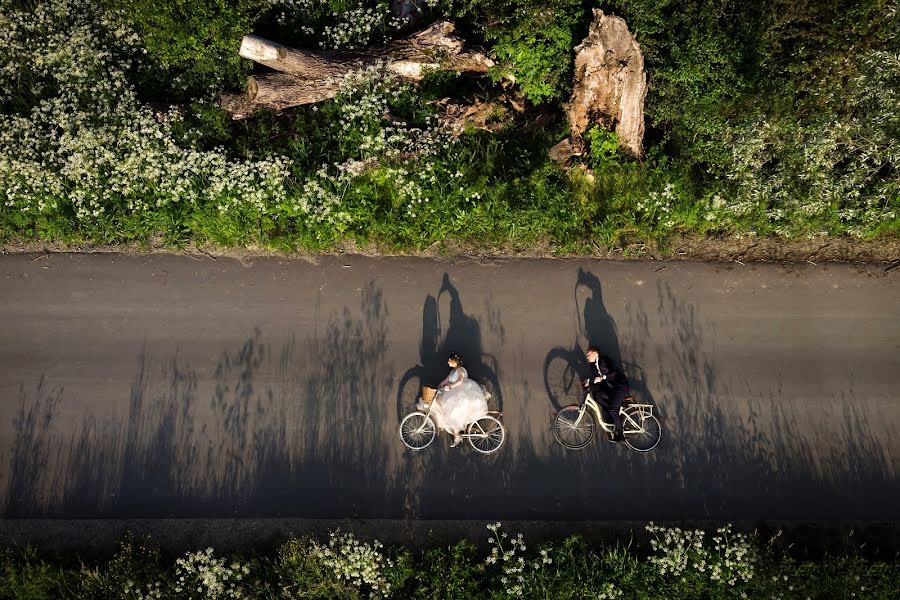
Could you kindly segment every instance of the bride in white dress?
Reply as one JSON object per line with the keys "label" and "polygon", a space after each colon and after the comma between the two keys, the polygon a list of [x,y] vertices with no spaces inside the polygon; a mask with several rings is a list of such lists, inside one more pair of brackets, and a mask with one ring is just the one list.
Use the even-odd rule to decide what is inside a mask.
{"label": "bride in white dress", "polygon": [[438,392],[434,400],[438,410],[431,409],[433,414],[437,412],[438,425],[454,436],[454,440],[450,447],[456,447],[462,440],[460,433],[470,424],[487,415],[488,411],[487,400],[489,396],[483,386],[469,378],[459,355],[452,353],[448,359],[448,365],[452,369],[449,375],[440,383]]}

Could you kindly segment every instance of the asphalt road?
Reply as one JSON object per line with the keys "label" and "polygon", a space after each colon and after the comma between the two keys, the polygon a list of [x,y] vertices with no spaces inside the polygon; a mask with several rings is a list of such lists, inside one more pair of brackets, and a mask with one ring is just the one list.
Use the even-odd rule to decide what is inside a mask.
{"label": "asphalt road", "polygon": [[[299,260],[255,259],[249,265],[230,258],[100,255],[9,255],[0,257],[0,516],[72,518],[255,517],[401,519],[669,520],[900,520],[900,270],[873,266],[794,266],[684,263],[521,260],[483,263],[416,259],[322,258],[317,265]],[[656,451],[643,456],[599,439],[582,452],[568,452],[555,443],[549,428],[555,405],[568,402],[560,375],[590,342],[625,363],[638,399],[656,404],[664,435]],[[443,378],[446,350],[461,352],[472,375],[491,384],[503,411],[509,442],[497,455],[485,457],[464,446],[451,450],[446,434],[421,454],[405,450],[397,436],[398,419],[410,409],[419,383]]]}

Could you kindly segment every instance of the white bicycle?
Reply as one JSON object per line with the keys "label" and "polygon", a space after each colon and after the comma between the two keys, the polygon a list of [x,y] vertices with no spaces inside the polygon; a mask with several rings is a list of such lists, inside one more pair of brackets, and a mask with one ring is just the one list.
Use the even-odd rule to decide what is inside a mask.
{"label": "white bicycle", "polygon": [[[589,392],[581,405],[571,405],[564,407],[558,411],[554,420],[553,433],[558,442],[568,449],[575,450],[586,447],[594,438],[597,422],[608,435],[614,432],[614,424],[604,422],[600,408]],[[649,452],[658,445],[661,435],[661,426],[653,411],[654,405],[629,403],[634,399],[629,396],[618,411],[623,420],[623,431],[625,443],[633,450],[639,452]]]}
{"label": "white bicycle", "polygon": [[[407,414],[400,423],[399,431],[401,439],[405,446],[415,451],[422,450],[430,446],[436,437],[438,428],[431,414],[434,409],[434,397],[436,390],[426,387],[422,387],[422,402],[427,405],[427,410],[420,410]],[[500,449],[506,438],[505,428],[499,419],[503,413],[490,410],[488,414],[467,425],[465,433],[460,434],[462,438],[467,439],[473,449],[482,454],[491,454]]]}

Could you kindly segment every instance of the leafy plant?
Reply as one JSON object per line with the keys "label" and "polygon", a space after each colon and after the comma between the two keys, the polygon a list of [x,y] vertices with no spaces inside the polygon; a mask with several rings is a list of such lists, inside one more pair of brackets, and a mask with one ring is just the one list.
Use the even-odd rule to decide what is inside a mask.
{"label": "leafy plant", "polygon": [[525,0],[510,7],[510,14],[499,17],[506,26],[496,27],[496,23],[484,29],[485,38],[493,43],[492,53],[503,63],[491,73],[495,82],[511,75],[528,100],[535,104],[541,104],[565,96],[570,88],[573,59],[573,31],[577,29],[585,13],[579,0],[558,0],[548,3],[533,3]]}
{"label": "leafy plant", "polygon": [[269,5],[270,0],[181,0],[166,2],[151,0],[105,0],[109,10],[120,15],[136,32],[147,55],[138,72],[142,89],[148,94],[168,96],[175,100],[209,97],[223,88],[241,87],[249,66],[239,58],[238,49],[242,36],[250,32],[254,22]]}

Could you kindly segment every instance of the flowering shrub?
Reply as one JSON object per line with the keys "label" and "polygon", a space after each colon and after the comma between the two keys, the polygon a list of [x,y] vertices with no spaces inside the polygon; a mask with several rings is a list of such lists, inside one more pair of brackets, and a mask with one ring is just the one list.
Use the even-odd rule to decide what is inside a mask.
{"label": "flowering shrub", "polygon": [[[313,175],[302,182],[302,193],[292,200],[289,212],[343,230],[355,223],[355,217],[347,208],[347,194],[353,186],[361,187],[365,181],[376,181],[397,199],[399,209],[412,219],[429,209],[428,186],[438,184],[439,154],[449,150],[455,142],[449,135],[440,130],[434,117],[428,114],[423,118],[424,126],[418,127],[404,121],[385,118],[394,106],[409,100],[413,89],[376,65],[347,75],[342,82],[341,92],[334,102],[336,117],[334,123],[346,161],[334,164],[320,165]],[[367,214],[361,214],[362,219],[372,218]]]}
{"label": "flowering shrub", "polygon": [[383,545],[376,540],[370,544],[360,541],[351,533],[342,534],[338,532],[332,532],[327,546],[312,544],[311,555],[320,561],[338,579],[349,583],[361,590],[368,590],[370,598],[391,596],[391,585],[385,576],[384,571],[393,567],[393,561],[382,553]]}
{"label": "flowering shrub", "polygon": [[745,534],[732,532],[730,525],[719,528],[712,538],[712,544],[708,543],[705,531],[661,527],[651,523],[646,528],[654,537],[651,543],[654,553],[649,560],[656,568],[661,577],[675,581],[707,581],[713,587],[725,587],[732,588],[751,581],[754,577],[758,557],[750,538]]}
{"label": "flowering shrub", "polygon": [[489,527],[492,542],[488,555],[482,557],[472,542],[463,541],[451,546],[431,545],[416,554],[394,547],[389,560],[379,543],[363,543],[350,534],[333,533],[325,545],[303,538],[289,538],[272,557],[263,552],[229,562],[215,556],[211,549],[184,555],[172,567],[162,562],[159,552],[146,545],[125,543],[114,559],[86,563],[72,556],[60,560],[43,558],[32,548],[0,550],[0,598],[43,598],[165,600],[248,598],[316,599],[359,598],[455,598],[478,599],[523,598],[565,600],[617,600],[629,598],[677,600],[740,598],[781,598],[787,600],[814,598],[895,598],[900,585],[900,563],[879,561],[852,554],[822,559],[798,561],[778,552],[773,541],[763,546],[724,527],[710,535],[650,525],[657,542],[649,558],[629,545],[592,545],[576,537],[551,541],[529,551],[521,537],[506,535],[497,523]]}
{"label": "flowering shrub", "polygon": [[2,12],[5,22],[0,43],[15,50],[0,58],[0,89],[14,89],[36,77],[31,87],[43,97],[27,111],[0,113],[0,203],[5,211],[19,212],[25,222],[37,220],[40,215],[71,215],[78,220],[99,220],[107,216],[147,213],[172,205],[213,205],[218,211],[268,215],[285,197],[284,181],[289,161],[276,155],[260,161],[229,159],[224,149],[202,150],[180,145],[173,132],[173,123],[181,118],[177,110],[159,115],[139,102],[125,76],[121,61],[109,48],[115,46],[137,52],[135,34],[86,0],[52,0],[20,9],[9,0],[3,0]]}
{"label": "flowering shrub", "polygon": [[[754,53],[736,50],[713,2],[701,1],[697,15],[677,4],[669,14],[650,0],[615,1],[646,51],[650,86],[647,161],[638,164],[616,153],[615,134],[596,128],[588,133],[594,172],[588,177],[555,165],[546,156],[566,127],[559,119],[553,126],[522,127],[532,111],[517,117],[519,125],[495,134],[467,130],[457,140],[441,128],[433,100],[451,95],[495,95],[486,83],[443,73],[415,86],[392,78],[379,65],[348,76],[337,99],[234,123],[211,101],[217,92],[238,87],[247,69],[235,54],[241,35],[254,30],[285,43],[347,49],[386,41],[402,24],[391,16],[388,0],[237,0],[229,3],[126,1],[51,0],[28,3],[0,0],[0,229],[0,236],[119,242],[162,238],[163,243],[213,240],[233,245],[250,243],[319,249],[347,239],[423,249],[440,240],[523,249],[538,241],[562,252],[664,240],[675,229],[688,233],[745,231],[793,236],[820,233],[867,235],[900,231],[900,99],[896,5],[866,0],[860,14],[886,13],[866,41],[856,53],[840,59],[841,86],[795,81],[819,105],[800,111],[787,95],[770,103],[753,99],[760,91],[742,87],[738,60]],[[430,0],[418,5],[429,17],[452,16],[470,43],[484,42],[505,61],[497,73],[512,73],[532,102],[556,102],[566,95],[574,32],[583,30],[588,13],[576,0],[494,2]]]}
{"label": "flowering shrub", "polygon": [[[485,560],[486,569],[500,569],[494,578],[499,579],[502,589],[490,597],[517,598],[533,597],[538,598],[594,598],[598,600],[614,600],[624,597],[625,593],[620,585],[629,578],[615,563],[618,557],[599,557],[574,538],[567,539],[562,543],[543,546],[529,556],[521,533],[514,538],[502,531],[500,522],[487,526],[492,536],[488,539],[492,550]],[[583,571],[587,576],[563,582],[572,571]]]}
{"label": "flowering shrub", "polygon": [[637,201],[635,209],[640,218],[656,226],[668,229],[675,225],[675,221],[673,211],[674,204],[676,200],[675,187],[673,183],[667,183],[661,192],[651,191],[646,199]]}
{"label": "flowering shrub", "polygon": [[249,572],[249,567],[235,561],[228,565],[226,559],[213,557],[213,548],[207,548],[206,550],[190,553],[176,560],[174,591],[177,597],[188,599],[207,600],[216,600],[222,598],[240,598],[244,597],[240,582]]}
{"label": "flowering shrub", "polygon": [[405,24],[392,15],[389,3],[383,0],[373,2],[365,0],[354,0],[338,3],[327,0],[279,0],[275,9],[279,11],[278,22],[283,25],[297,28],[312,39],[319,38],[318,45],[326,49],[353,49],[385,41],[389,34]]}

